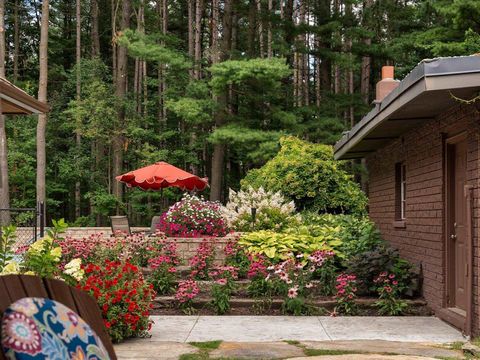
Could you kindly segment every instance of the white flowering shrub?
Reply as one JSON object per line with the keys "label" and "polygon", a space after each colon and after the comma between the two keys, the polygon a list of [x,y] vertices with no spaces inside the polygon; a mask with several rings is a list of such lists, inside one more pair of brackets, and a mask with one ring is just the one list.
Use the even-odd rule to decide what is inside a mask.
{"label": "white flowering shrub", "polygon": [[[289,201],[279,192],[275,192],[267,191],[261,187],[258,189],[250,188],[236,192],[230,188],[229,195],[229,201],[226,205],[222,207],[222,213],[229,227],[237,231],[268,230],[281,230],[291,225],[297,224],[301,218],[295,214],[295,206],[293,201]],[[254,210],[255,216],[251,215]]]}

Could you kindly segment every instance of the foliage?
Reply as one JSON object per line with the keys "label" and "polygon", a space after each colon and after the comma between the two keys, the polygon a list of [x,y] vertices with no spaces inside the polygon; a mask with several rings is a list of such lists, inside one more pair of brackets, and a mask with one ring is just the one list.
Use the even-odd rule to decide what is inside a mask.
{"label": "foliage", "polygon": [[270,274],[268,277],[279,284],[280,295],[284,296],[284,301],[282,307],[285,313],[293,314],[297,316],[302,315],[308,315],[310,312],[310,308],[306,303],[307,296],[310,295],[315,285],[312,281],[312,274],[316,268],[314,264],[309,270],[305,269],[305,264],[297,260],[302,258],[304,256],[299,256],[298,259],[291,258],[280,263],[269,267]]}
{"label": "foliage", "polygon": [[215,244],[212,240],[204,239],[199,246],[196,254],[189,260],[189,264],[191,268],[191,277],[198,279],[209,279],[209,272],[213,264],[215,257]]}
{"label": "foliage", "polygon": [[5,271],[5,267],[9,265],[13,259],[13,249],[16,239],[16,227],[12,225],[8,225],[10,226],[5,226],[1,228],[0,245],[0,274]]}
{"label": "foliage", "polygon": [[194,237],[210,236],[219,237],[225,236],[228,232],[225,222],[220,211],[220,204],[215,202],[206,201],[193,195],[185,194],[181,200],[170,207],[166,213],[162,214],[158,227],[159,231],[164,232],[167,236]]}
{"label": "foliage", "polygon": [[62,219],[58,221],[53,220],[53,227],[47,230],[47,235],[33,243],[28,249],[24,255],[23,267],[26,271],[30,271],[41,277],[52,278],[58,274],[62,253],[62,249],[58,244],[62,239],[60,236],[66,229],[68,225]]}
{"label": "foliage", "polygon": [[343,241],[339,249],[347,259],[351,257],[373,249],[382,242],[380,234],[374,223],[368,217],[339,214],[335,215],[331,214],[326,214],[302,213],[302,219],[304,224],[308,225],[313,232],[318,228],[322,228],[326,226],[340,229],[337,236]]}
{"label": "foliage", "polygon": [[225,258],[225,264],[236,267],[238,272],[239,276],[243,278],[247,276],[247,274],[250,269],[251,259],[251,255],[246,252],[244,247],[238,243],[239,239],[238,237],[234,237],[236,238],[229,239],[225,246],[224,250]]}
{"label": "foliage", "polygon": [[275,193],[265,190],[261,187],[257,190],[249,187],[245,190],[235,191],[230,188],[229,195],[229,200],[225,206],[221,208],[225,218],[229,227],[238,231],[265,230],[281,230],[298,222],[297,216],[294,216],[295,208],[293,201],[288,202],[279,192]]}
{"label": "foliage", "polygon": [[309,262],[313,264],[314,268],[313,274],[313,278],[317,280],[321,285],[319,288],[319,293],[325,296],[329,296],[335,294],[335,289],[336,275],[338,271],[338,268],[335,263],[335,253],[332,251],[318,250],[309,255]]}
{"label": "foliage", "polygon": [[[298,227],[289,229],[282,233],[271,231],[259,231],[243,234],[239,240],[239,244],[246,247],[248,253],[264,255],[273,262],[276,262],[290,258],[292,253],[296,255],[300,255],[306,260],[309,255],[318,250],[333,250],[340,246],[342,242],[338,237],[338,229],[326,227],[314,234],[310,233],[308,227]],[[342,256],[338,252],[337,256]]]}
{"label": "foliage", "polygon": [[408,307],[407,301],[400,299],[401,291],[398,280],[396,280],[396,275],[393,273],[382,272],[374,281],[377,287],[377,291],[379,296],[379,300],[375,304],[380,314],[384,315],[394,316],[403,314]]}
{"label": "foliage", "polygon": [[399,289],[401,294],[405,294],[409,290],[415,285],[415,276],[412,265],[405,260],[400,258],[398,251],[389,247],[385,244],[381,244],[371,250],[352,257],[346,261],[347,272],[355,273],[360,282],[359,287],[362,294],[374,293],[376,289],[374,281],[377,274],[384,272],[394,273],[399,283]]}
{"label": "foliage", "polygon": [[281,148],[278,154],[259,169],[254,169],[248,172],[247,176],[241,182],[243,188],[250,186],[254,188],[264,187],[272,191],[278,191],[294,200],[298,208],[318,212],[346,212],[359,214],[364,213],[367,199],[365,195],[344,168],[344,163],[333,160],[333,151],[330,146],[319,144],[313,144],[291,136],[280,139]]}
{"label": "foliage", "polygon": [[119,236],[106,236],[102,233],[95,233],[80,239],[71,237],[67,237],[58,241],[59,246],[62,248],[62,261],[67,262],[74,258],[81,258],[83,263],[94,262],[100,262],[104,260],[111,260],[126,259],[138,266],[148,266],[148,260],[158,255],[166,244],[166,237],[157,233],[155,237],[148,237],[143,233],[135,233],[131,235]]}
{"label": "foliage", "polygon": [[148,280],[153,286],[157,294],[162,295],[167,295],[173,292],[175,288],[176,272],[176,266],[179,265],[180,261],[177,254],[177,249],[176,242],[169,240],[171,241],[164,241],[157,256],[148,260],[149,267],[153,272],[148,276]]}
{"label": "foliage", "polygon": [[336,293],[335,298],[336,300],[335,313],[350,315],[354,315],[357,311],[357,306],[355,302],[357,290],[357,277],[353,274],[347,274],[343,273],[338,275],[336,279]]}
{"label": "foliage", "polygon": [[238,277],[236,268],[231,266],[217,266],[210,273],[210,277],[214,280],[214,284],[212,285],[211,294],[212,298],[211,305],[212,307],[218,315],[222,315],[226,313],[230,310],[230,299],[235,286],[234,282]]}
{"label": "foliage", "polygon": [[189,279],[185,280],[179,282],[178,287],[175,298],[183,312],[187,314],[193,314],[195,310],[193,306],[193,300],[199,294],[200,290],[197,284],[194,280]]}
{"label": "foliage", "polygon": [[149,320],[149,314],[155,294],[153,286],[148,284],[144,279],[141,270],[136,266],[127,261],[123,262],[119,261],[107,261],[103,264],[99,265],[90,263],[85,267],[86,277],[77,287],[87,292],[95,298],[102,312],[105,325],[110,336],[114,342],[119,342],[127,338],[146,335],[151,326],[151,320]]}

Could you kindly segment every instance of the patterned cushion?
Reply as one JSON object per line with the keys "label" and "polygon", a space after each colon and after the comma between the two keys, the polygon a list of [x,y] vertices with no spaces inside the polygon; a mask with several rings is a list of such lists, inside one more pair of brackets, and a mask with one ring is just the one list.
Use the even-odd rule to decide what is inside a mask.
{"label": "patterned cushion", "polygon": [[1,326],[1,342],[4,353],[8,359],[29,360],[47,359],[52,360],[96,360],[109,359],[108,354],[100,339],[87,323],[73,311],[62,304],[49,299],[39,298],[22,298],[8,307],[3,316]]}

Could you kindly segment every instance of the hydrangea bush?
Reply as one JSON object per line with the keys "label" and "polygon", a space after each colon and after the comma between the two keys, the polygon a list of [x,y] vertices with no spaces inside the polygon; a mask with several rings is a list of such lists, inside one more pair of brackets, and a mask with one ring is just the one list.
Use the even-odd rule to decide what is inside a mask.
{"label": "hydrangea bush", "polygon": [[[229,201],[226,205],[222,207],[222,213],[226,220],[229,227],[238,231],[265,230],[280,230],[299,221],[299,216],[295,214],[295,205],[293,201],[289,201],[279,192],[265,191],[263,187],[256,189],[249,187],[245,190],[235,191],[230,188],[229,195]],[[255,216],[252,215],[252,209],[255,209]]]}
{"label": "hydrangea bush", "polygon": [[228,228],[220,210],[221,206],[218,202],[205,201],[204,199],[193,195],[185,194],[181,200],[172,206],[162,215],[158,226],[158,230],[164,233],[168,236],[179,237],[185,237],[194,238],[206,236],[217,237],[224,237],[228,232]]}

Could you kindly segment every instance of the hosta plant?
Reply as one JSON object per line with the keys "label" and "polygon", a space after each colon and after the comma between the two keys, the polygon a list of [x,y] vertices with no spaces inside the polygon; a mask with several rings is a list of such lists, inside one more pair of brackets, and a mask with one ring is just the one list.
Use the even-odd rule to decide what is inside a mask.
{"label": "hosta plant", "polygon": [[[334,250],[341,244],[341,240],[337,236],[338,229],[334,228],[326,227],[322,231],[312,235],[306,227],[297,227],[288,229],[284,232],[266,231],[259,231],[243,234],[239,240],[239,244],[246,247],[247,252],[262,255],[274,262],[286,260],[291,257],[292,253],[296,255],[303,255],[303,259],[307,259],[309,255],[318,250]],[[341,253],[336,251],[336,256],[342,256]]]}
{"label": "hosta plant", "polygon": [[204,236],[219,237],[225,236],[229,231],[220,209],[221,205],[216,202],[206,201],[194,195],[185,194],[181,200],[173,205],[162,215],[158,226],[158,230],[164,233],[168,236],[183,237],[191,237],[195,238]]}
{"label": "hosta plant", "polygon": [[295,206],[293,201],[289,201],[279,192],[264,191],[263,187],[256,189],[249,186],[247,189],[236,192],[230,188],[228,203],[222,208],[222,212],[230,228],[243,232],[255,230],[281,230],[293,224],[298,223],[300,217],[295,215]]}

